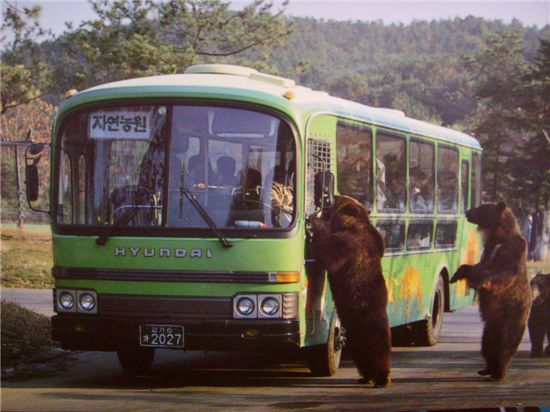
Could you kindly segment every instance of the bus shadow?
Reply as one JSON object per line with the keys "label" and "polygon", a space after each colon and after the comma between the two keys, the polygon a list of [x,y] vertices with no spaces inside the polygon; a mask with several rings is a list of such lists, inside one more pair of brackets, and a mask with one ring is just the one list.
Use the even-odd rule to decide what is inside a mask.
{"label": "bus shadow", "polygon": [[[114,355],[107,358],[94,358],[88,362],[76,361],[49,379],[34,379],[16,382],[7,385],[14,387],[56,388],[117,389],[142,389],[157,390],[179,388],[193,388],[197,391],[199,387],[221,388],[225,387],[302,388],[333,389],[365,389],[371,386],[357,383],[359,377],[351,357],[345,352],[340,366],[341,370],[334,377],[315,377],[311,375],[304,360],[298,357],[284,359],[275,355],[212,353],[207,354],[197,353],[169,353],[159,357],[148,375],[136,377],[126,376],[117,364]],[[414,384],[480,383],[486,380],[475,373],[483,366],[483,361],[479,353],[470,351],[460,352],[415,348],[415,351],[395,352],[393,358],[392,380],[395,386]],[[528,351],[520,351],[512,361],[511,370],[524,370],[543,369],[550,366],[550,359],[531,359]],[[76,372],[101,365],[96,371],[83,374]]]}

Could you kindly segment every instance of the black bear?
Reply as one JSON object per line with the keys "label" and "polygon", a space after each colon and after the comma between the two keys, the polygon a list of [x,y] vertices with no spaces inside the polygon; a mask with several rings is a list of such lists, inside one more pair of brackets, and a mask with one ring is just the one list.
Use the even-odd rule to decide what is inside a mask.
{"label": "black bear", "polygon": [[[533,301],[529,318],[528,325],[531,344],[531,357],[537,357],[550,356],[550,273],[544,275],[539,273],[531,281],[531,286],[533,294]],[[543,352],[543,346],[546,335],[549,344]]]}
{"label": "black bear", "polygon": [[389,323],[386,311],[387,299],[387,291],[381,268],[381,259],[384,253],[384,243],[382,237],[370,222],[367,209],[355,199],[345,196],[337,196],[330,212],[329,222],[316,218],[310,220],[316,257],[326,268],[338,315],[346,332],[347,340],[351,348],[353,358],[362,377],[361,382],[369,382],[374,381],[375,387],[386,387],[390,382],[389,376],[391,364],[391,337]]}
{"label": "black bear", "polygon": [[486,369],[477,372],[481,375],[489,375],[491,380],[501,380],[505,377],[508,365],[516,351],[523,336],[529,315],[532,298],[526,266],[527,256],[527,243],[521,235],[515,217],[504,202],[487,204],[468,210],[466,214],[468,221],[477,225],[483,239],[484,249],[480,262],[475,265],[461,265],[451,280],[451,284],[461,279],[466,279],[469,286],[478,290],[481,319],[485,322],[482,341],[482,354],[486,362]]}

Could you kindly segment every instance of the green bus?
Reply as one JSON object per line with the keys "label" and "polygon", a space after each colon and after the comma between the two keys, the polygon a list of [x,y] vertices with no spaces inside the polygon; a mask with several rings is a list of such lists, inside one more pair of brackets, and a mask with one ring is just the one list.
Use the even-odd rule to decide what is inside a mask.
{"label": "green bus", "polygon": [[[449,277],[461,263],[474,263],[481,248],[475,228],[464,219],[464,211],[480,202],[480,144],[469,135],[405,117],[402,112],[366,106],[296,85],[293,80],[260,73],[253,69],[228,65],[201,65],[189,67],[184,74],[140,78],[103,85],[70,95],[59,108],[52,135],[51,179],[54,297],[53,338],[68,350],[117,351],[122,368],[131,374],[144,373],[152,366],[155,349],[216,350],[302,350],[312,373],[326,377],[337,370],[344,339],[324,271],[314,260],[307,217],[328,213],[335,194],[354,196],[371,210],[371,218],[386,240],[386,253],[382,263],[389,293],[388,316],[396,331],[405,328],[416,345],[435,345],[445,312],[470,305],[475,295],[462,282],[450,286]],[[28,201],[37,199],[35,162],[27,167]]]}

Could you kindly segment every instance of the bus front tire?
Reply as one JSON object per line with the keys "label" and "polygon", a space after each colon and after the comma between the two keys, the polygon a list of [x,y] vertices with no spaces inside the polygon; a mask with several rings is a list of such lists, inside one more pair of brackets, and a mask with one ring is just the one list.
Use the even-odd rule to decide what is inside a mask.
{"label": "bus front tire", "polygon": [[445,303],[445,286],[443,278],[440,275],[434,296],[431,317],[422,321],[414,323],[412,327],[413,340],[417,346],[433,346],[437,344],[440,334],[442,328]]}
{"label": "bus front tire", "polygon": [[329,333],[328,342],[325,344],[309,346],[305,348],[305,353],[308,366],[313,376],[326,377],[334,375],[338,369],[341,357],[343,344],[343,330],[340,325],[336,315],[332,319]]}
{"label": "bus front tire", "polygon": [[151,348],[134,347],[136,348],[126,348],[117,350],[117,354],[120,365],[125,373],[130,376],[135,376],[148,374],[150,371],[154,360],[155,350]]}

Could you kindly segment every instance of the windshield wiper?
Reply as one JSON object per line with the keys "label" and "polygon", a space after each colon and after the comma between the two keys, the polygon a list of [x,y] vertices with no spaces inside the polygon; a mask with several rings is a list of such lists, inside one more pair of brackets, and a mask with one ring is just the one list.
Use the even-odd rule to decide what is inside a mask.
{"label": "windshield wiper", "polygon": [[138,202],[136,202],[128,213],[124,213],[114,220],[112,225],[106,232],[102,234],[96,239],[95,243],[100,246],[105,245],[110,237],[115,233],[118,228],[125,226],[135,217],[142,206],[148,201],[147,197],[141,197]]}
{"label": "windshield wiper", "polygon": [[181,194],[185,195],[190,202],[199,213],[201,217],[220,241],[224,248],[228,248],[233,246],[233,243],[225,237],[225,236],[219,229],[215,223],[207,212],[202,206],[194,197],[190,191],[182,185],[180,187],[180,196]]}

